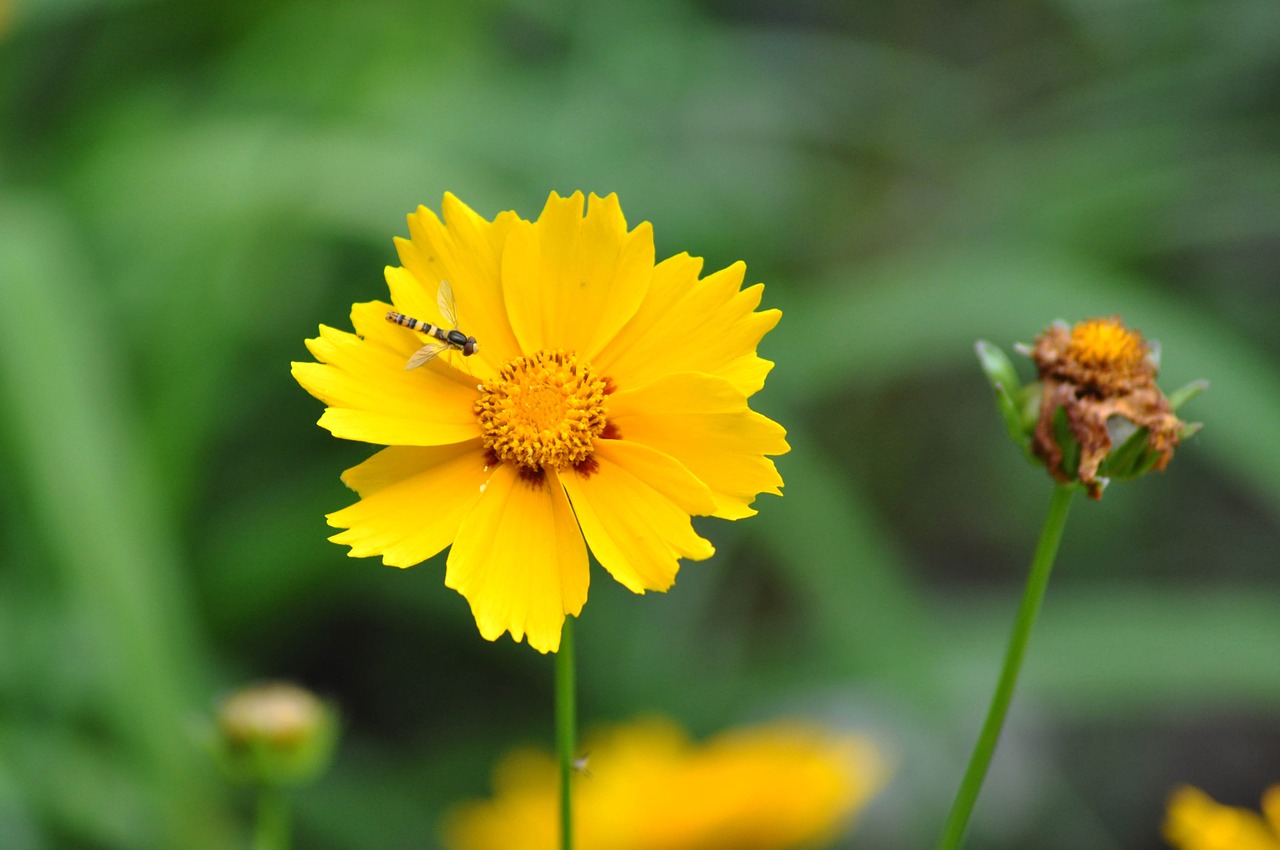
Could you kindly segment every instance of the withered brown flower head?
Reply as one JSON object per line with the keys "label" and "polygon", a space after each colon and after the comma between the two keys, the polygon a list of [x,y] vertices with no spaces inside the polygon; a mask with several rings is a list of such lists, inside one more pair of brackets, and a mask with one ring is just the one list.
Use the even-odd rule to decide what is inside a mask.
{"label": "withered brown flower head", "polygon": [[[1183,426],[1155,382],[1157,367],[1150,348],[1138,331],[1126,328],[1118,317],[1085,320],[1071,328],[1057,322],[1036,339],[1031,355],[1037,365],[1043,389],[1031,450],[1043,460],[1052,476],[1061,482],[1081,481],[1091,498],[1100,499],[1105,481],[1098,476],[1100,466],[1112,448],[1112,437],[1106,424],[1116,416],[1148,431],[1147,447],[1157,455],[1153,469],[1164,469],[1171,458]],[[1066,423],[1080,450],[1077,469],[1064,469],[1064,451],[1055,434],[1055,420],[1059,408],[1064,412]]]}

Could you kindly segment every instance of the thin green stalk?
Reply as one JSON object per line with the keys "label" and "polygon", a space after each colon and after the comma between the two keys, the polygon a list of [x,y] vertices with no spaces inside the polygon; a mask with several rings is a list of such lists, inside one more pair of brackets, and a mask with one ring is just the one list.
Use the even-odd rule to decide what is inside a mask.
{"label": "thin green stalk", "polygon": [[560,767],[561,817],[561,850],[572,850],[572,821],[571,784],[576,746],[576,695],[574,648],[574,617],[566,616],[562,632],[560,648],[556,654],[555,671],[556,684],[555,711],[557,735],[557,749]]}
{"label": "thin green stalk", "polygon": [[284,790],[275,786],[263,785],[258,789],[257,810],[254,837],[253,850],[287,850],[290,846],[290,830],[288,806]]}
{"label": "thin green stalk", "polygon": [[1029,572],[1021,604],[1006,651],[1003,666],[981,731],[949,814],[938,846],[939,850],[957,850],[962,844],[971,814],[979,794],[1003,727],[1019,674],[1029,637],[1043,599],[1064,527],[1074,488],[1056,485]]}

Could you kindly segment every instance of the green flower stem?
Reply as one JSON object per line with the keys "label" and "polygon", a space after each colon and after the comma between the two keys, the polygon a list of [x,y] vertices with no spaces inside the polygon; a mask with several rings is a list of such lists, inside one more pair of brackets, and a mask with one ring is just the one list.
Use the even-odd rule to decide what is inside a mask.
{"label": "green flower stem", "polygon": [[961,847],[970,817],[998,742],[1018,678],[1028,640],[1044,596],[1075,488],[1059,485],[1055,489],[1030,569],[1021,604],[1006,651],[1003,666],[981,731],[949,814],[938,848],[942,850],[957,850]]}
{"label": "green flower stem", "polygon": [[256,821],[254,835],[253,850],[288,850],[290,843],[290,831],[288,807],[283,788],[263,784],[258,790]]}
{"label": "green flower stem", "polygon": [[556,654],[555,671],[556,686],[555,709],[557,736],[557,748],[560,766],[561,818],[561,850],[572,850],[572,821],[571,784],[576,746],[576,726],[574,640],[574,616],[567,616],[562,631],[560,648]]}

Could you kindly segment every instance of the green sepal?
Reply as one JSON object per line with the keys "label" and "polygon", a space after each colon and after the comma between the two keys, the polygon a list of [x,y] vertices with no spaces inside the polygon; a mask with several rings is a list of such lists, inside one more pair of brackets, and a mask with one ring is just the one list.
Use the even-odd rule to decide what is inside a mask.
{"label": "green sepal", "polygon": [[[1201,379],[1189,383],[1172,393],[1168,398],[1171,408],[1176,411],[1183,404],[1208,389],[1209,381]],[[1179,440],[1186,440],[1201,430],[1203,423],[1197,422],[1185,423],[1179,432]]]}
{"label": "green sepal", "polygon": [[975,343],[975,350],[979,358],[981,366],[993,387],[1003,387],[1011,394],[1016,393],[1020,386],[1021,382],[1011,361],[998,346],[984,340],[980,340]]}
{"label": "green sepal", "polygon": [[[1112,450],[1100,466],[1099,473],[1121,480],[1131,480],[1143,476],[1157,464],[1162,455],[1149,447],[1150,432],[1148,428],[1135,426],[1126,419],[1118,417],[1131,431],[1119,447]],[[1208,381],[1196,380],[1184,386],[1167,397],[1173,411],[1208,388]],[[1202,423],[1189,423],[1183,425],[1179,433],[1179,440],[1186,439],[1200,430]]]}
{"label": "green sepal", "polygon": [[1078,473],[1081,453],[1079,444],[1073,434],[1065,407],[1059,406],[1054,410],[1053,421],[1054,438],[1062,453],[1061,470],[1076,480]]}
{"label": "green sepal", "polygon": [[1080,472],[1080,444],[1075,442],[1075,434],[1071,433],[1071,422],[1066,415],[1066,408],[1060,405],[1053,413],[1053,440],[1062,451],[1062,461],[1059,469],[1067,475],[1071,475],[1071,480],[1078,481]]}
{"label": "green sepal", "polygon": [[1160,459],[1161,455],[1159,452],[1148,450],[1142,457],[1141,461],[1133,471],[1132,478],[1137,478],[1142,476],[1149,472],[1156,464]]}
{"label": "green sepal", "polygon": [[1183,404],[1209,388],[1209,381],[1201,379],[1192,382],[1180,388],[1172,393],[1167,397],[1171,408],[1175,411]]}
{"label": "green sepal", "polygon": [[1122,480],[1135,478],[1145,473],[1158,460],[1159,454],[1148,449],[1148,442],[1150,434],[1149,429],[1144,427],[1134,429],[1118,448],[1114,448],[1099,466],[1099,474]]}
{"label": "green sepal", "polygon": [[1043,390],[1043,382],[1037,381],[1023,386],[1020,395],[1020,402],[1021,420],[1023,431],[1029,435],[1033,434],[1039,420]]}
{"label": "green sepal", "polygon": [[974,345],[982,369],[993,391],[998,409],[1010,438],[1030,457],[1031,436],[1025,414],[1026,395],[1012,363],[1002,350],[985,340],[980,340]]}
{"label": "green sepal", "polygon": [[[1177,389],[1176,388],[1169,398],[1169,406],[1176,410],[1208,389],[1208,381],[1202,378]],[[1203,422],[1187,422],[1178,433],[1178,439],[1183,440],[1195,434],[1204,426]]]}

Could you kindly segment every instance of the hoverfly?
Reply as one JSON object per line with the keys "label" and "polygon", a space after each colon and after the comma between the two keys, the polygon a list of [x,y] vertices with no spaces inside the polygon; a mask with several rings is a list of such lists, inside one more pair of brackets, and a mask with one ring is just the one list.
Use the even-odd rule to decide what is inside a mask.
{"label": "hoverfly", "polygon": [[439,341],[427,343],[410,357],[404,368],[410,370],[428,363],[445,350],[452,349],[461,351],[464,356],[469,356],[477,352],[479,347],[475,337],[464,334],[458,327],[453,291],[448,281],[442,280],[439,286],[437,300],[441,316],[452,326],[449,330],[398,312],[390,311],[386,314],[386,320],[434,338]]}

